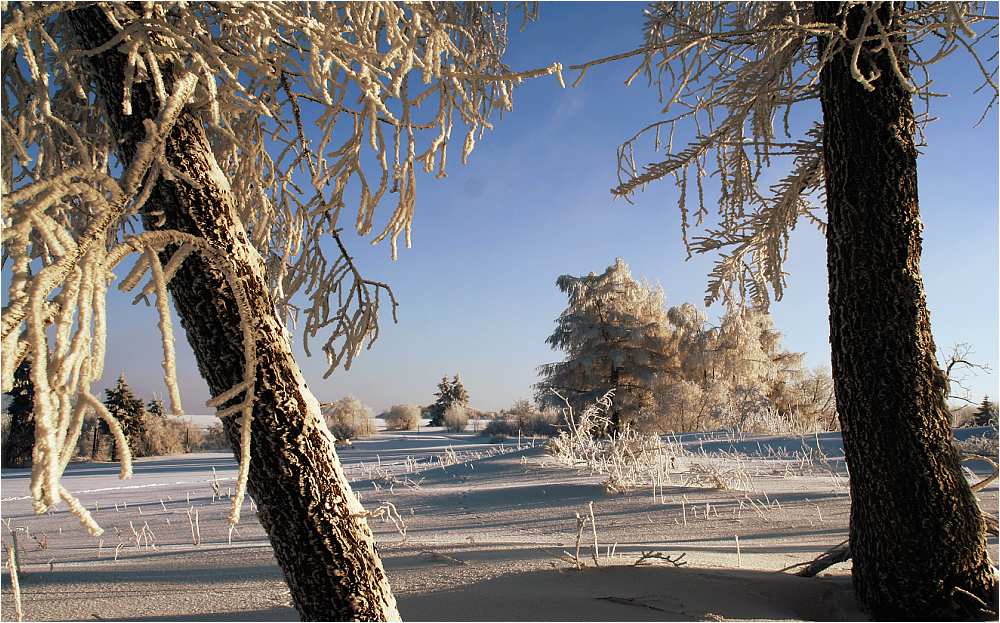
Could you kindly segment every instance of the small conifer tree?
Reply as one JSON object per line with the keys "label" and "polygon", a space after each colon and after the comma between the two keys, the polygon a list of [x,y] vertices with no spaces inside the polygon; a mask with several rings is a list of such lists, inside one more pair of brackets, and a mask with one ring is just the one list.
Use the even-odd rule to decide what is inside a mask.
{"label": "small conifer tree", "polygon": [[147,412],[151,415],[163,418],[166,416],[164,404],[162,400],[158,398],[155,398],[149,402],[146,408]]}
{"label": "small conifer tree", "polygon": [[2,457],[2,464],[3,468],[22,467],[30,464],[35,432],[35,422],[32,414],[34,402],[34,390],[30,378],[31,363],[26,358],[15,371],[14,376],[13,387],[7,394],[12,399],[7,411],[11,419],[9,433],[3,442]]}
{"label": "small conifer tree", "polygon": [[469,396],[462,382],[458,373],[456,373],[453,378],[451,385],[451,392],[452,404],[456,404],[466,406],[469,404]]}
{"label": "small conifer tree", "polygon": [[991,426],[996,425],[998,417],[998,409],[997,404],[989,400],[989,396],[984,396],[983,400],[973,416],[975,426]]}
{"label": "small conifer tree", "polygon": [[563,400],[550,392],[558,390],[578,412],[613,388],[617,392],[609,419],[610,427],[602,433],[613,434],[625,423],[634,421],[653,406],[652,386],[655,380],[671,371],[669,326],[666,314],[662,289],[641,283],[632,277],[628,265],[620,257],[602,273],[579,276],[563,275],[558,278],[557,285],[568,297],[568,305],[556,321],[556,329],[546,340],[549,345],[566,353],[564,361],[544,365],[539,368],[541,380],[536,386],[538,400],[543,404],[560,408]]}
{"label": "small conifer tree", "polygon": [[453,406],[467,407],[469,400],[469,396],[461,381],[460,376],[456,373],[450,382],[445,375],[438,385],[438,391],[434,395],[438,398],[428,410],[430,421],[429,426],[445,426],[444,416],[446,411]]}
{"label": "small conifer tree", "polygon": [[443,416],[445,411],[450,403],[450,383],[445,375],[438,384],[438,391],[434,394],[438,399],[429,407],[428,414],[430,419],[429,426],[441,426],[443,421]]}
{"label": "small conifer tree", "polygon": [[[138,440],[143,426],[142,417],[144,413],[144,405],[142,400],[136,397],[125,379],[125,375],[121,374],[114,388],[105,390],[105,398],[104,403],[108,410],[119,423],[125,436],[129,441],[130,449],[136,454],[136,444]],[[110,434],[107,424],[102,421],[100,425],[101,434]],[[116,450],[114,438],[112,438],[111,458],[115,458]]]}

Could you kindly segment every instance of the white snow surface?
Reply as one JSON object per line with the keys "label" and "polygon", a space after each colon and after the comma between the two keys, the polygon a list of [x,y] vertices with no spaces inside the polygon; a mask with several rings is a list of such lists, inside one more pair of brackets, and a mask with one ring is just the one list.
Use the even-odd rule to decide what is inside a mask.
{"label": "white snow surface", "polygon": [[[654,494],[649,487],[624,494],[607,493],[601,476],[555,464],[538,438],[497,442],[472,434],[433,430],[380,434],[337,449],[345,470],[367,510],[391,501],[406,523],[405,539],[389,521],[370,520],[404,620],[864,620],[851,592],[849,563],[837,565],[818,578],[806,579],[775,571],[812,558],[847,538],[849,500],[840,435],[834,432],[802,437],[735,437],[725,432],[684,435],[677,439],[689,453],[679,459],[671,484]],[[136,460],[134,478],[119,482],[116,463],[74,463],[62,479],[107,530],[101,539],[91,537],[63,507],[41,517],[33,514],[28,496],[29,469],[2,471],[2,544],[17,536],[25,617],[29,620],[297,620],[286,585],[250,499],[245,500],[243,520],[229,542],[226,521],[237,465],[229,453],[203,453]],[[750,475],[753,491],[734,491],[687,486],[692,468],[701,463],[729,469],[738,463]],[[576,512],[585,516],[592,500],[596,521],[600,568],[593,564],[593,533],[587,525],[580,546],[581,571],[563,558],[576,552]],[[643,551],[683,557],[686,566],[676,567],[659,560],[639,567],[633,565]],[[14,619],[8,577],[4,570],[0,618]],[[201,544],[193,546],[187,508],[198,510]],[[997,510],[997,483],[980,493],[984,509]],[[145,525],[153,536],[137,545],[132,530],[142,533]],[[213,497],[213,466],[223,497]],[[967,428],[958,437],[984,434]],[[991,538],[992,555],[997,559],[997,539]],[[987,465],[971,465],[982,474]]]}

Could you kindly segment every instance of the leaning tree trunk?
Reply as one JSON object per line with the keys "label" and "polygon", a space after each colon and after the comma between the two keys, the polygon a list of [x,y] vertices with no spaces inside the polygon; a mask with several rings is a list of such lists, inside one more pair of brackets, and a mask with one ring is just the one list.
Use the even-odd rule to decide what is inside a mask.
{"label": "leaning tree trunk", "polygon": [[[820,89],[824,120],[824,160],[826,185],[830,323],[833,375],[851,486],[850,546],[853,556],[853,580],[859,599],[878,619],[924,619],[982,618],[982,604],[996,609],[997,580],[990,562],[980,508],[962,473],[952,439],[945,399],[945,378],[938,367],[919,266],[922,226],[919,218],[912,99],[894,75],[885,51],[866,54],[882,73],[870,93],[851,76],[848,51],[837,54],[821,72]],[[840,23],[841,3],[815,2],[817,21]],[[902,3],[884,3],[879,10],[883,24],[901,19]],[[848,14],[848,37],[855,37],[865,12],[857,6]]]}
{"label": "leaning tree trunk", "polygon": [[[264,276],[263,261],[249,243],[224,176],[214,158],[204,130],[195,116],[184,112],[166,142],[166,156],[172,166],[201,185],[159,179],[149,203],[164,214],[165,222],[157,226],[150,218],[144,221],[146,228],[174,229],[201,237],[214,247],[225,251],[232,270],[246,289],[256,323],[256,401],[253,409],[252,450],[248,489],[258,507],[259,519],[266,530],[300,616],[307,620],[399,620],[396,605],[360,503],[352,492],[335,453],[333,440],[322,422],[317,401],[309,391],[292,354],[284,326],[277,315]],[[170,282],[170,290],[202,374],[215,396],[241,383],[244,361],[239,313],[224,275],[193,255]],[[121,107],[126,57],[114,48],[92,58],[93,73],[111,129],[120,140],[120,156],[127,165],[134,155],[137,143],[144,138],[143,119],[155,117],[159,106],[148,84],[137,85],[132,94],[133,115],[124,116]],[[67,13],[83,45],[92,49],[109,40],[116,32],[99,8],[91,7]],[[229,438],[238,454],[240,422],[229,417],[223,422]]]}

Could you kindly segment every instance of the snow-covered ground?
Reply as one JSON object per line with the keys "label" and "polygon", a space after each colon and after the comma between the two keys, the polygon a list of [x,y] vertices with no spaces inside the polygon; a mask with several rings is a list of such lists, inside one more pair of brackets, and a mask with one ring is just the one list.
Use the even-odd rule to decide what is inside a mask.
{"label": "snow-covered ground", "polygon": [[[676,440],[686,449],[664,489],[641,488],[626,494],[610,494],[602,487],[603,477],[556,464],[537,441],[514,439],[498,445],[471,433],[455,434],[434,429],[420,432],[386,433],[338,450],[347,472],[367,509],[391,501],[405,522],[405,538],[391,522],[371,520],[404,620],[655,620],[756,619],[855,620],[860,617],[850,589],[849,564],[838,565],[819,578],[805,579],[775,571],[808,559],[846,539],[849,501],[840,435],[735,438],[727,433],[685,435]],[[265,534],[250,511],[229,541],[227,527],[228,495],[237,467],[229,454],[204,453],[138,460],[132,480],[119,482],[115,464],[78,463],[70,466],[64,480],[107,530],[102,540],[88,536],[64,508],[40,517],[31,513],[27,469],[2,471],[3,544],[16,534],[22,563],[21,582],[26,618],[36,620],[138,619],[143,620],[295,620],[288,593]],[[698,466],[708,464],[726,470],[739,470],[751,485],[744,491],[703,488],[692,484]],[[578,512],[586,516],[591,501],[596,519],[599,567],[594,566],[593,534],[588,526],[581,540],[582,571],[565,559],[575,553]],[[686,565],[678,568],[657,558],[635,567],[643,551],[683,558]],[[4,573],[2,619],[13,619],[9,584]],[[193,546],[188,508],[197,509],[201,543]],[[981,493],[984,509],[997,509],[996,483]],[[213,496],[213,467],[222,496]]]}

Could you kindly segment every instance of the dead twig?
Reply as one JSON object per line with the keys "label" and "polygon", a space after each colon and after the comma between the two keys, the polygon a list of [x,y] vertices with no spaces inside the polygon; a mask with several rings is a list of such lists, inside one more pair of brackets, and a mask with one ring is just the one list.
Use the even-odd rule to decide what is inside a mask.
{"label": "dead twig", "polygon": [[817,557],[813,560],[794,564],[780,570],[778,572],[782,572],[801,567],[805,567],[795,574],[801,577],[813,577],[833,565],[842,562],[848,561],[851,557],[849,539],[844,541]]}
{"label": "dead twig", "polygon": [[580,551],[582,534],[587,520],[581,516],[578,511],[575,515],[577,523],[577,531],[575,547],[575,554],[573,557],[577,569],[582,569],[583,565],[580,559]]}
{"label": "dead twig", "polygon": [[669,612],[666,610],[641,601],[635,598],[620,597],[614,596],[607,596],[603,597],[597,597],[596,599],[624,605],[644,608],[662,612]]}
{"label": "dead twig", "polygon": [[438,552],[430,550],[422,550],[419,554],[428,556],[433,560],[447,562],[452,564],[465,566],[467,563],[454,557]]}
{"label": "dead twig", "polygon": [[600,567],[598,556],[599,554],[599,550],[598,539],[596,529],[596,523],[593,510],[593,501],[588,502],[589,516],[589,520],[591,525],[593,536],[593,544],[592,557],[595,567]]}
{"label": "dead twig", "polygon": [[650,564],[650,561],[655,560],[661,560],[673,565],[675,567],[680,567],[685,565],[688,563],[682,560],[686,555],[686,553],[682,553],[675,557],[660,552],[646,551],[642,551],[639,558],[633,563],[633,566],[641,566]]}

